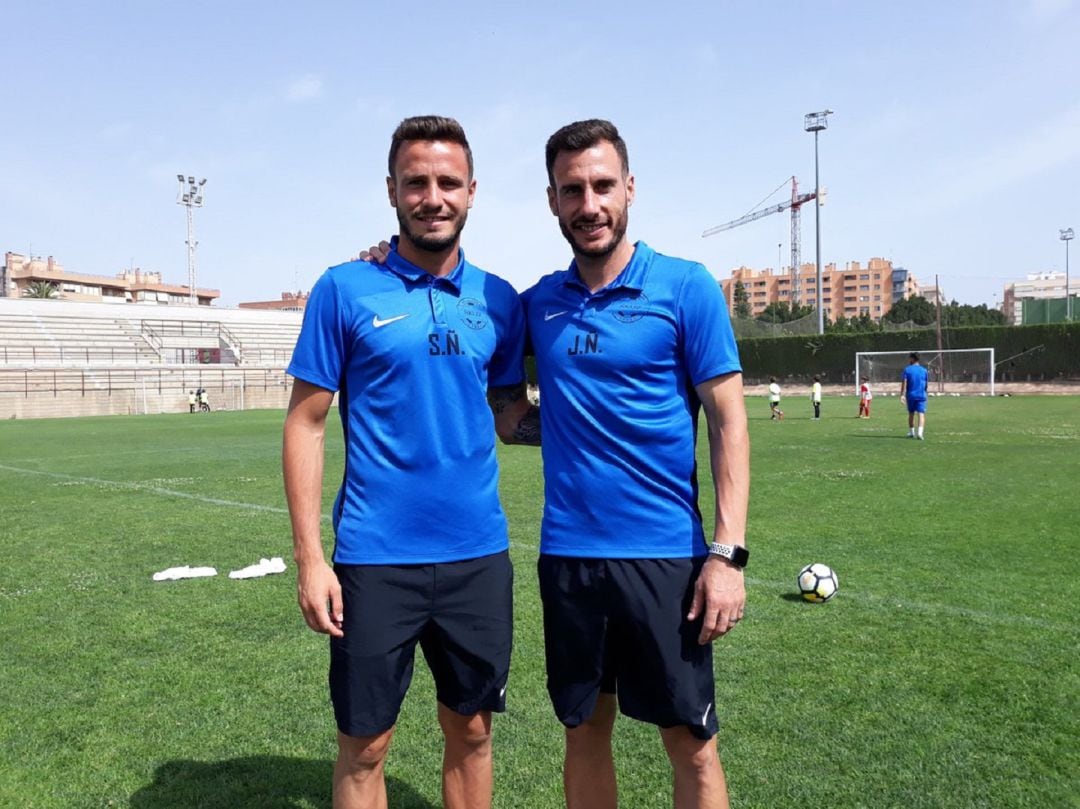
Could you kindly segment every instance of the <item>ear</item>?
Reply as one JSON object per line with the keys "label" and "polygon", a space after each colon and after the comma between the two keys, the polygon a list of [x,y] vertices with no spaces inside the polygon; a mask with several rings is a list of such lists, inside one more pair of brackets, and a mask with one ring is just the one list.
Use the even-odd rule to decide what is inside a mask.
{"label": "ear", "polygon": [[468,195],[467,208],[471,209],[473,206],[477,185],[476,179],[472,179],[469,184],[468,191]]}
{"label": "ear", "polygon": [[397,199],[395,183],[393,178],[388,176],[386,180],[388,196],[391,208],[397,208]]}
{"label": "ear", "polygon": [[634,200],[635,192],[634,175],[629,175],[626,180],[627,198],[627,207],[632,206]]}
{"label": "ear", "polygon": [[559,213],[556,198],[556,190],[550,186],[547,189],[547,193],[549,208],[552,214],[557,217]]}

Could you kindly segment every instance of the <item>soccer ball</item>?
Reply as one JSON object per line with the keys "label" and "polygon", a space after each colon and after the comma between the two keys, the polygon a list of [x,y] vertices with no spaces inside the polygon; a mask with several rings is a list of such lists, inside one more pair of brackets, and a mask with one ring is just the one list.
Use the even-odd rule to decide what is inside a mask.
{"label": "soccer ball", "polygon": [[813,563],[801,569],[797,580],[800,591],[804,599],[811,602],[820,603],[827,601],[835,595],[839,587],[837,574],[828,566],[821,563]]}

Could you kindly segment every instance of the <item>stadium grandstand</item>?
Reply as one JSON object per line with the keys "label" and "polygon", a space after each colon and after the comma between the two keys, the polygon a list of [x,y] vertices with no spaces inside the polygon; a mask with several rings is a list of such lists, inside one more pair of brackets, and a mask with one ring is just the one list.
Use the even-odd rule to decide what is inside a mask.
{"label": "stadium grandstand", "polygon": [[302,312],[266,309],[218,309],[209,307],[121,305],[46,299],[0,298],[0,418],[29,418],[173,412],[188,412],[188,393],[201,388],[207,390],[213,409],[285,408],[290,387],[285,371],[301,326]]}

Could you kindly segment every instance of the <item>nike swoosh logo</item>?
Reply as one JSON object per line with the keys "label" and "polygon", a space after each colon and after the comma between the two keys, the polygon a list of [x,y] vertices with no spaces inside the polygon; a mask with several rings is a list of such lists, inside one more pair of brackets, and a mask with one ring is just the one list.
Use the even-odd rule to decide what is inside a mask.
{"label": "nike swoosh logo", "polygon": [[375,328],[379,328],[403,319],[408,317],[410,314],[403,314],[397,316],[385,319],[381,319],[376,315],[373,317],[372,324]]}
{"label": "nike swoosh logo", "polygon": [[554,313],[546,312],[544,317],[545,321],[548,321],[555,318],[563,315],[567,313],[567,310],[562,310]]}

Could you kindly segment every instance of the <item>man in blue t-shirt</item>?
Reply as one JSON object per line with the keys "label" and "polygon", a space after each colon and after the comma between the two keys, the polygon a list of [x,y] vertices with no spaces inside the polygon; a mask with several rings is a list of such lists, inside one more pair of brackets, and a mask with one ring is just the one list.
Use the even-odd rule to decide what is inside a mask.
{"label": "man in blue t-shirt", "polygon": [[916,351],[909,354],[909,363],[902,374],[900,394],[902,402],[906,403],[909,427],[908,438],[924,439],[925,413],[926,413],[928,372],[926,368],[919,364],[919,355]]}
{"label": "man in blue t-shirt", "polygon": [[[415,648],[419,642],[436,682],[439,723],[444,736],[443,793],[447,808],[490,806],[492,789],[491,712],[504,710],[512,634],[512,578],[505,518],[498,499],[494,438],[535,443],[537,417],[524,395],[524,318],[518,295],[508,283],[466,262],[458,242],[476,191],[470,147],[461,126],[453,119],[425,116],[403,120],[391,140],[387,189],[400,225],[386,264],[357,271],[354,261],[328,270],[312,289],[289,372],[296,379],[284,428],[283,471],[293,533],[300,607],[310,629],[330,635],[330,689],[338,730],[339,754],[333,778],[335,808],[386,805],[383,764],[412,674]],[[325,560],[321,537],[321,507],[326,417],[336,392],[344,434],[345,472],[333,509],[333,568]]]}
{"label": "man in blue t-shirt", "polygon": [[[635,196],[625,143],[610,121],[589,120],[564,126],[549,139],[546,150],[549,206],[574,254],[569,269],[548,275],[522,295],[541,393],[545,502],[538,567],[543,605],[549,695],[566,730],[565,783],[567,805],[606,809],[617,806],[612,736],[616,712],[657,725],[672,766],[679,806],[727,807],[727,791],[717,750],[711,641],[729,631],[743,616],[746,517],[749,479],[749,446],[739,357],[719,283],[699,264],[662,255],[643,243],[626,240],[628,210]],[[706,533],[698,506],[697,427],[700,410],[705,413],[716,504],[716,521]]]}

